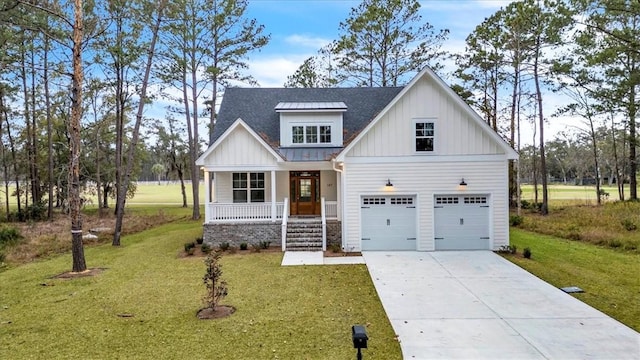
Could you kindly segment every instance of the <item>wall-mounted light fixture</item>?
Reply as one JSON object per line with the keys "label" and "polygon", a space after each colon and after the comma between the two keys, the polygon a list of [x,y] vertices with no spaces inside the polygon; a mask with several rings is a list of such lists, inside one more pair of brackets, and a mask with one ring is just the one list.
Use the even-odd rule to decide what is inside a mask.
{"label": "wall-mounted light fixture", "polygon": [[392,187],[394,186],[390,181],[390,179],[388,179],[386,185],[384,186],[388,187]]}
{"label": "wall-mounted light fixture", "polygon": [[458,184],[458,190],[466,190],[467,188],[467,184],[464,180],[464,179],[463,177],[460,181],[460,184]]}

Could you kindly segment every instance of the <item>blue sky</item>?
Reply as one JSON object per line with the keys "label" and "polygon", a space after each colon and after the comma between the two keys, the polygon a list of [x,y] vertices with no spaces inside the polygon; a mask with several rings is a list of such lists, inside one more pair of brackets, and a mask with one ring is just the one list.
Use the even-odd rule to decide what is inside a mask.
{"label": "blue sky", "polygon": [[[271,42],[259,51],[249,55],[249,73],[256,78],[262,87],[281,87],[289,75],[293,74],[305,59],[314,55],[324,45],[339,37],[339,23],[348,18],[351,8],[356,7],[361,1],[343,0],[250,0],[246,17],[256,19],[258,23],[265,26],[265,32],[271,34]],[[421,14],[424,20],[433,25],[435,29],[450,29],[449,39],[442,48],[449,52],[459,52],[464,50],[464,40],[481,21],[511,1],[489,0],[421,0]]]}

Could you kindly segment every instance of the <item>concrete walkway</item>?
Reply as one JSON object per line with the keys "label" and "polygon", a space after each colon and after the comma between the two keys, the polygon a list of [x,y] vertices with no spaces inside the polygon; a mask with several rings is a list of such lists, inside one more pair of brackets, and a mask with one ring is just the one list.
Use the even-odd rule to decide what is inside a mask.
{"label": "concrete walkway", "polygon": [[322,251],[287,251],[284,255],[281,265],[284,266],[307,265],[328,265],[351,264],[365,264],[364,260],[362,256],[347,256],[325,257]]}
{"label": "concrete walkway", "polygon": [[399,339],[405,359],[640,359],[640,334],[624,325],[545,282],[489,251],[469,252],[364,252],[363,256],[385,310]]}

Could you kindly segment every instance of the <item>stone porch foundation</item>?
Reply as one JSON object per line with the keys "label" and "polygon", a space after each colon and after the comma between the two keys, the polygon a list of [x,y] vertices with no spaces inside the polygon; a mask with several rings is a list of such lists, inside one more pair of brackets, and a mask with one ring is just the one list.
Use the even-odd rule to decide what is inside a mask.
{"label": "stone porch foundation", "polygon": [[[246,245],[257,244],[263,241],[269,241],[271,246],[282,246],[282,226],[281,222],[270,223],[260,222],[255,223],[241,223],[217,224],[205,223],[203,226],[203,234],[204,242],[216,248],[222,243],[226,243],[239,249],[241,243],[248,243]],[[326,228],[327,232],[327,248],[334,244],[341,246],[341,222],[334,220],[328,220]]]}

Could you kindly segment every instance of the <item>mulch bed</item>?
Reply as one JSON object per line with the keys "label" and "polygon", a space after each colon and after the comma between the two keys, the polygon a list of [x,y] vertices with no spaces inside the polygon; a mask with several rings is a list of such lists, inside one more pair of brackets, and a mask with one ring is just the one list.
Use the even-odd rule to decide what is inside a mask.
{"label": "mulch bed", "polygon": [[210,319],[218,319],[227,317],[233,314],[237,310],[233,306],[223,305],[219,305],[214,308],[216,309],[210,308],[204,308],[199,310],[196,315],[198,318],[203,320]]}

